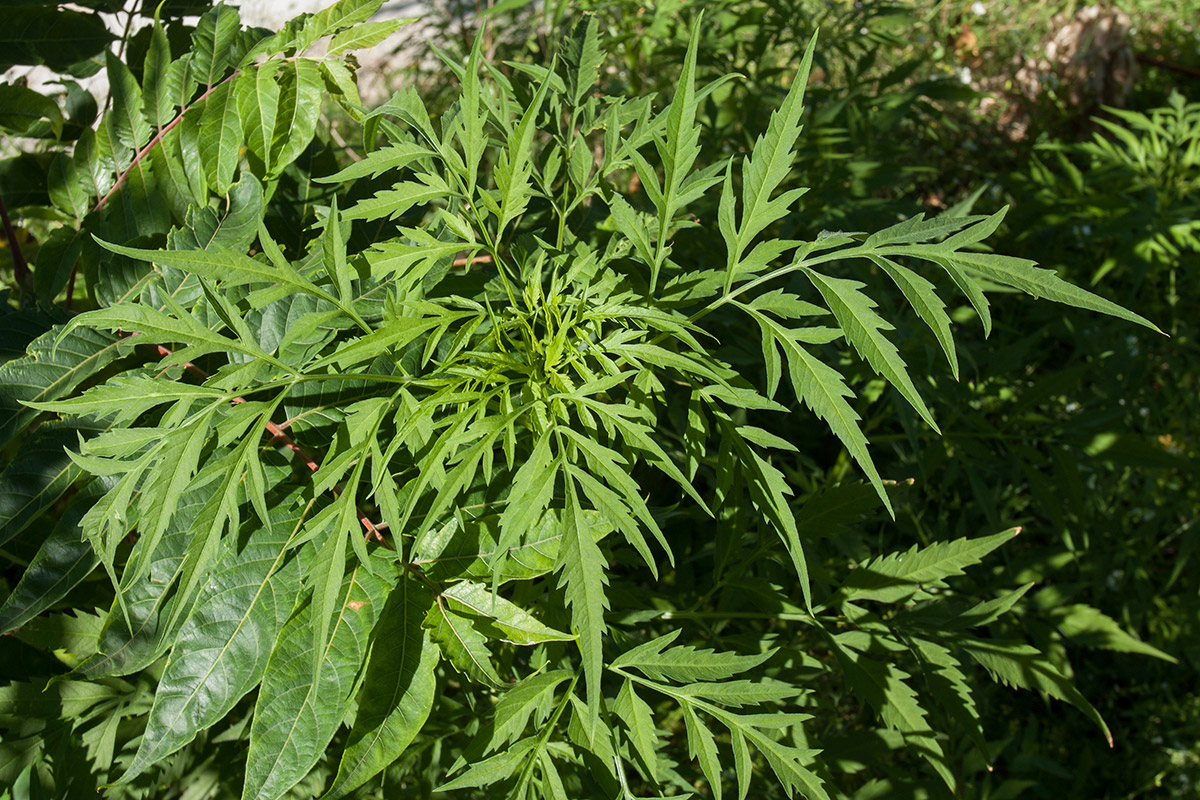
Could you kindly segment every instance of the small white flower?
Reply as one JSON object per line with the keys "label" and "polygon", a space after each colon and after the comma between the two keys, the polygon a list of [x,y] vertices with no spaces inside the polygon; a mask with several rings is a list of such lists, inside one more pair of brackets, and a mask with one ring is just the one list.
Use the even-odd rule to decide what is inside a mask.
{"label": "small white flower", "polygon": [[963,84],[970,84],[972,79],[972,73],[970,68],[965,66],[956,68],[955,72],[958,78]]}
{"label": "small white flower", "polygon": [[987,10],[983,3],[977,0],[971,5],[971,11],[977,16],[982,16],[986,15]]}

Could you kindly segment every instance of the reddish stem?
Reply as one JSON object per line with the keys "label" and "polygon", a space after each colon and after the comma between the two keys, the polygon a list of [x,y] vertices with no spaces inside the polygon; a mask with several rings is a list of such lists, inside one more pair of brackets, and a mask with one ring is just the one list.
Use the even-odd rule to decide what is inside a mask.
{"label": "reddish stem", "polygon": [[14,276],[18,285],[23,290],[30,274],[27,263],[10,221],[7,210],[2,198],[0,198],[0,216],[2,220],[5,236],[11,250],[14,267]]}
{"label": "reddish stem", "polygon": [[[313,456],[296,443],[279,425],[267,419],[266,429],[272,436],[273,441],[278,441],[297,455],[312,472],[316,472],[320,466]],[[359,511],[359,519],[366,531],[367,538],[373,537],[382,544],[387,545],[379,529],[386,525],[375,523],[365,514]],[[183,368],[200,379],[207,380],[209,376],[207,372],[190,362],[184,362]],[[156,345],[156,350],[160,355],[169,356],[174,352],[162,345]],[[246,403],[245,399],[241,397],[234,397],[231,402],[235,404]],[[342,490],[339,484],[333,487],[334,496],[340,496]]]}
{"label": "reddish stem", "polygon": [[134,169],[153,147],[157,144],[176,126],[181,122],[187,112],[206,99],[220,86],[237,77],[240,73],[236,71],[223,80],[211,86],[198,98],[189,105],[181,109],[178,115],[170,122],[161,128],[157,134],[139,150],[129,165],[118,177],[113,186],[97,204],[92,211],[97,211],[103,209],[111,198],[122,186]]}

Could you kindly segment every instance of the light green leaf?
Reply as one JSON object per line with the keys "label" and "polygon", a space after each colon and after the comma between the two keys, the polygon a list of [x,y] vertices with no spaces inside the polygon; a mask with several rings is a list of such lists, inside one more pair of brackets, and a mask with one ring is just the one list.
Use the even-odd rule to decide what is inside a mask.
{"label": "light green leaf", "polygon": [[861,282],[826,276],[807,268],[802,269],[818,289],[833,312],[848,341],[876,372],[892,384],[935,431],[941,432],[909,376],[907,367],[895,347],[881,332],[895,328],[875,312],[876,303],[860,290],[865,286]]}
{"label": "light green leaf", "polygon": [[203,163],[208,184],[217,195],[225,195],[229,190],[238,162],[242,139],[241,135],[242,129],[238,106],[238,97],[233,84],[224,83],[212,92],[205,102],[199,133],[200,156]]}
{"label": "light green leaf", "polygon": [[945,311],[945,304],[937,294],[934,285],[919,275],[895,262],[881,256],[867,255],[871,261],[884,270],[902,292],[915,311],[934,333],[948,360],[955,379],[959,378],[959,368],[953,336],[950,329],[950,320]]}
{"label": "light green leaf", "polygon": [[839,596],[857,601],[866,600],[895,603],[920,590],[920,584],[932,584],[962,573],[963,569],[978,563],[987,555],[1019,534],[1021,528],[1014,528],[993,535],[974,539],[961,538],[953,541],[937,542],[923,548],[915,545],[906,552],[894,553],[871,560],[851,572],[839,590]]}
{"label": "light green leaf", "polygon": [[518,645],[528,645],[551,641],[571,641],[574,637],[546,626],[523,609],[504,598],[492,593],[490,589],[481,583],[470,581],[463,581],[445,590],[442,595],[450,604],[452,608],[458,606],[466,612],[486,617],[502,634],[499,638]]}
{"label": "light green leaf", "polygon": [[277,81],[280,89],[273,140],[270,149],[270,158],[263,160],[270,164],[270,175],[278,175],[307,148],[314,134],[317,120],[319,116],[324,86],[317,63],[309,59],[297,58],[282,63]]}
{"label": "light green leaf", "polygon": [[563,532],[559,553],[560,586],[565,589],[566,600],[572,611],[572,630],[577,637],[584,673],[590,716],[587,722],[588,731],[594,730],[599,716],[599,705],[602,697],[601,684],[604,663],[603,646],[606,628],[604,613],[608,606],[606,591],[608,580],[605,560],[599,547],[592,538],[579,508],[574,479],[566,481],[567,498],[562,518]]}
{"label": "light green leaf", "polygon": [[261,160],[266,171],[270,174],[273,164],[271,156],[280,101],[280,89],[276,79],[279,61],[268,61],[257,68],[243,72],[238,78],[235,90],[239,117],[243,127],[243,135],[247,149]]}
{"label": "light green leaf", "polygon": [[412,20],[400,19],[361,23],[343,30],[332,37],[327,54],[327,58],[337,58],[353,50],[369,48],[376,46],[401,27]]}
{"label": "light green leaf", "polygon": [[486,637],[475,629],[469,619],[448,608],[447,604],[438,598],[428,612],[422,624],[429,632],[431,639],[439,645],[442,653],[459,672],[475,681],[489,686],[498,687],[502,682],[492,662],[492,657],[486,646]]}

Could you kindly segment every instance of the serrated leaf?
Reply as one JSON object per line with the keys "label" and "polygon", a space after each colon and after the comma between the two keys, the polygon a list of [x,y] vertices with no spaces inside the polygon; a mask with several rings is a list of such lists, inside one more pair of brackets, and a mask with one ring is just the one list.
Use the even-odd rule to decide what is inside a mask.
{"label": "serrated leaf", "polygon": [[1020,532],[1020,528],[1013,528],[994,535],[972,539],[963,538],[946,542],[936,542],[923,548],[915,545],[906,552],[889,554],[872,560],[852,571],[839,590],[839,596],[857,601],[874,600],[881,602],[898,602],[919,589],[919,584],[937,583],[948,577],[962,574],[963,569],[978,563],[993,550],[1010,541]]}
{"label": "serrated leaf", "polygon": [[371,220],[387,217],[395,219],[414,207],[427,205],[432,201],[451,197],[452,191],[442,178],[432,173],[419,173],[416,181],[408,181],[396,184],[393,188],[377,192],[373,197],[359,201],[344,212],[343,218],[347,220]]}
{"label": "serrated leaf", "polygon": [[1118,652],[1137,653],[1154,657],[1173,663],[1179,663],[1176,658],[1136,638],[1122,628],[1118,622],[1097,609],[1085,604],[1075,604],[1054,609],[1058,630],[1075,644]]}
{"label": "serrated leaf", "polygon": [[609,606],[606,594],[608,579],[605,560],[599,547],[592,538],[582,518],[573,479],[566,481],[567,502],[562,515],[563,534],[559,552],[560,585],[565,591],[565,596],[572,613],[572,631],[578,638],[578,645],[582,660],[590,715],[587,725],[589,731],[594,729],[598,719],[604,661],[603,645],[606,628],[604,613]]}
{"label": "serrated leaf", "polygon": [[626,726],[628,739],[639,760],[640,768],[647,779],[653,782],[658,782],[658,736],[649,705],[638,696],[630,679],[626,678],[614,704],[614,710]]}
{"label": "serrated leaf", "polygon": [[689,755],[698,761],[709,786],[712,796],[717,800],[722,797],[721,767],[714,736],[700,718],[691,704],[684,704],[683,707]]}
{"label": "serrated leaf", "polygon": [[813,356],[803,347],[796,331],[786,328],[763,314],[755,313],[756,317],[786,354],[792,386],[797,396],[819,417],[827,423],[865,473],[890,514],[894,514],[882,481],[867,450],[867,441],[858,424],[860,418],[845,398],[854,396],[839,372]]}
{"label": "serrated leaf", "polygon": [[803,110],[803,100],[817,39],[814,33],[808,44],[783,103],[772,113],[766,132],[755,141],[752,151],[743,168],[742,214],[735,238],[726,236],[729,253],[727,288],[745,249],[756,236],[787,213],[796,196],[790,193],[772,201],[771,196],[787,176],[794,158],[794,148],[802,128],[800,121]]}
{"label": "serrated leaf", "polygon": [[181,629],[163,675],[159,681],[141,745],[120,782],[125,783],[186,745],[200,732],[218,723],[264,676],[274,643],[292,610],[299,583],[299,567],[295,559],[289,559],[285,546],[295,521],[281,519],[272,528],[252,530],[243,546],[228,540],[213,567],[198,603]]}
{"label": "serrated leaf", "polygon": [[927,714],[920,704],[916,694],[904,680],[912,677],[892,664],[880,662],[853,651],[841,644],[836,637],[832,637],[838,659],[849,684],[857,695],[874,708],[888,727],[901,733],[940,775],[952,792],[956,789],[956,780],[947,765],[943,750],[927,720]]}
{"label": "serrated leaf", "polygon": [[835,316],[848,341],[876,372],[892,384],[935,431],[941,432],[908,374],[908,369],[895,347],[881,332],[895,328],[875,312],[876,303],[860,290],[865,285],[856,281],[829,277],[808,268],[802,269],[818,289]]}
{"label": "serrated leaf", "polygon": [[489,786],[510,777],[524,762],[527,756],[537,743],[536,738],[532,737],[518,742],[506,751],[473,764],[463,773],[454,779],[438,787],[439,792],[454,792],[464,789]]}
{"label": "serrated leaf", "polygon": [[390,585],[382,578],[371,574],[362,564],[353,565],[343,582],[327,648],[321,653],[317,675],[313,678],[313,605],[307,602],[286,622],[271,655],[255,707],[242,800],[277,800],[305,776],[320,759],[349,709],[367,650],[370,633],[385,602]]}
{"label": "serrated leaf", "polygon": [[1036,648],[1023,642],[996,639],[982,640],[965,637],[955,639],[955,643],[988,671],[994,679],[1011,687],[1037,690],[1057,699],[1064,700],[1079,709],[1101,729],[1111,748],[1113,745],[1113,737],[1108,727],[1098,712],[1077,689],[1072,682]]}
{"label": "serrated leaf", "polygon": [[490,753],[521,738],[532,716],[541,721],[554,700],[556,688],[572,676],[568,670],[554,670],[529,676],[505,691],[495,707],[492,731],[484,752]]}
{"label": "serrated leaf", "polygon": [[912,307],[935,335],[947,358],[955,379],[959,378],[959,368],[953,336],[950,327],[950,320],[945,311],[945,305],[936,292],[934,285],[917,274],[891,260],[880,256],[868,255],[868,258],[885,271],[901,291]]}
{"label": "serrated leaf", "polygon": [[434,704],[437,683],[435,673],[439,651],[420,624],[432,601],[430,594],[414,580],[405,577],[391,593],[373,633],[373,643],[362,690],[358,699],[358,711],[334,781],[322,800],[335,800],[356,788],[397,760],[423,726]]}
{"label": "serrated leaf", "polygon": [[352,163],[339,172],[327,177],[313,178],[318,183],[340,184],[368,176],[377,177],[383,173],[392,170],[400,170],[419,159],[434,155],[433,151],[415,143],[399,142],[394,144],[372,151],[360,160]]}
{"label": "serrated leaf", "polygon": [[722,652],[685,645],[669,647],[680,634],[678,630],[626,651],[610,663],[612,668],[635,668],[652,680],[686,683],[696,681],[722,681],[759,666],[774,655],[774,650],[754,655],[743,655],[732,652]]}
{"label": "serrated leaf", "polygon": [[525,610],[493,592],[484,584],[471,581],[463,581],[443,591],[442,596],[454,606],[460,606],[462,610],[485,617],[503,634],[502,639],[521,646],[553,641],[571,641],[574,637],[544,625]]}
{"label": "serrated leaf", "polygon": [[431,639],[439,645],[442,653],[459,672],[480,683],[495,687],[501,685],[501,680],[492,662],[492,657],[486,646],[486,637],[475,629],[470,620],[448,608],[439,598],[429,610],[422,624],[429,632]]}
{"label": "serrated leaf", "polygon": [[99,243],[108,250],[131,258],[187,271],[232,286],[260,283],[281,283],[319,298],[333,302],[334,298],[292,269],[281,269],[276,265],[251,258],[239,252],[218,247],[205,251],[180,251],[137,249],[109,243],[98,239]]}

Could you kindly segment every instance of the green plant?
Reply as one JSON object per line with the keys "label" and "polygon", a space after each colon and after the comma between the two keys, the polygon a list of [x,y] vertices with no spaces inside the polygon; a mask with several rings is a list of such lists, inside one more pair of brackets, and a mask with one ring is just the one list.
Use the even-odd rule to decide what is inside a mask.
{"label": "green plant", "polygon": [[[697,108],[724,80],[696,88],[697,20],[671,103],[593,91],[603,54],[595,20],[582,22],[551,65],[514,65],[511,77],[482,58],[482,36],[464,64],[448,60],[462,93],[435,121],[412,90],[369,112],[359,108],[338,48],[379,40],[391,28],[364,21],[380,3],[345,0],[255,43],[220,6],[201,19],[190,56],[159,57],[165,33],[156,25],[142,80],[122,83],[98,130],[113,133],[116,171],[145,136],[136,98],[207,50],[209,29],[248,40],[245,56],[209,70],[150,156],[157,185],[178,174],[180,207],[165,235],[109,225],[71,235],[98,234],[86,282],[97,307],[68,319],[26,309],[8,314],[16,333],[49,327],[2,369],[21,378],[9,397],[14,455],[0,479],[15,499],[0,531],[29,550],[27,568],[0,609],[5,628],[44,657],[0,692],[4,777],[58,793],[106,784],[109,796],[340,796],[402,790],[551,798],[708,792],[813,797],[862,786],[846,747],[854,734],[894,742],[896,765],[921,758],[947,792],[991,757],[974,690],[976,672],[1074,704],[1106,732],[1104,722],[1057,664],[1022,638],[988,634],[1030,587],[980,592],[961,574],[1017,533],[947,539],[883,554],[837,537],[900,491],[875,469],[837,341],[936,432],[937,425],[876,304],[904,299],[958,374],[950,317],[929,272],[959,288],[990,332],[989,289],[1002,286],[1142,324],[1148,321],[1023,260],[981,249],[1005,215],[914,217],[873,233],[826,232],[807,241],[773,235],[805,190],[790,184],[814,39],[771,121],[743,160],[699,161]],[[324,189],[312,225],[282,218],[289,190],[309,198],[309,174],[287,174],[311,140],[322,76],[363,126],[367,156],[314,179]],[[861,474],[794,502],[806,479],[801,444],[829,428]],[[264,122],[270,108],[291,108],[303,125]],[[304,49],[331,34],[330,56],[308,61]],[[891,282],[878,299],[853,274]],[[29,527],[39,518],[57,520],[45,543]],[[711,193],[716,215],[692,216]]]}

